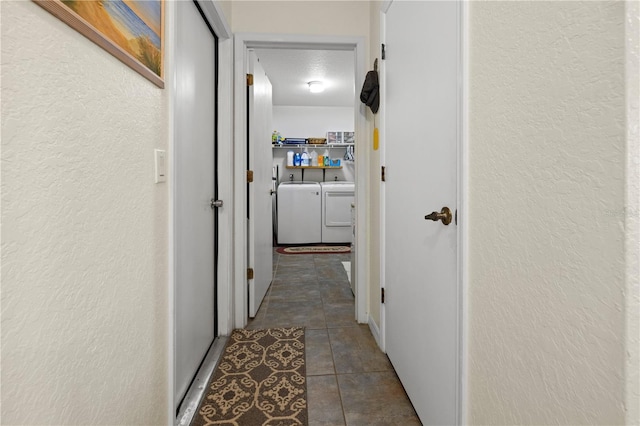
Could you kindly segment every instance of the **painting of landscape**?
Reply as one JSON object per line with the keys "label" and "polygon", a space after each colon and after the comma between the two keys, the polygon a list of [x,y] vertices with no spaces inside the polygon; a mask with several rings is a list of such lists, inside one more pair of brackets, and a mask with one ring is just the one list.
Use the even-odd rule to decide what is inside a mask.
{"label": "painting of landscape", "polygon": [[161,88],[164,88],[163,73],[163,0],[32,0],[50,12],[151,81]]}
{"label": "painting of landscape", "polygon": [[162,31],[162,5],[160,0],[100,0],[96,1],[78,0],[63,0],[64,4],[84,19],[109,39],[134,57],[160,77],[162,76],[162,45],[161,41]]}

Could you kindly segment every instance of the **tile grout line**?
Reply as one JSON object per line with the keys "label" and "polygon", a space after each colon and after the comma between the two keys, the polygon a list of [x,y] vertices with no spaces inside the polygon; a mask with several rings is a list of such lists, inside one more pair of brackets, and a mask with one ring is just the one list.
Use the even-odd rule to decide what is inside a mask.
{"label": "tile grout line", "polygon": [[[312,258],[313,259],[314,269],[314,275],[316,278],[316,283],[317,283],[320,301],[322,307],[322,311],[324,319],[324,329],[327,329],[327,337],[328,335],[328,330],[327,317],[326,315],[324,299],[320,291],[320,286],[318,278],[318,273],[315,254]],[[335,363],[334,365],[334,372],[335,370]],[[333,355],[332,357],[332,362],[333,360]]]}
{"label": "tile grout line", "polygon": [[334,374],[333,374],[335,381],[338,394],[340,401],[341,408],[343,419],[345,426],[347,425],[345,409],[344,408],[344,401],[340,389],[340,384],[338,379],[338,375],[332,342],[331,336],[330,335],[328,327],[326,330],[329,343],[329,348],[331,352],[331,356],[332,360]]}
{"label": "tile grout line", "polygon": [[[322,305],[323,313],[325,317],[325,329],[329,346],[333,368],[333,374],[340,403],[343,420],[345,426],[347,425],[346,416],[344,408],[344,402],[341,394],[336,365],[333,348],[329,332],[329,328],[326,319],[326,313],[324,307],[324,300],[321,295],[320,297]],[[314,270],[317,276],[317,269],[316,259],[314,255]]]}

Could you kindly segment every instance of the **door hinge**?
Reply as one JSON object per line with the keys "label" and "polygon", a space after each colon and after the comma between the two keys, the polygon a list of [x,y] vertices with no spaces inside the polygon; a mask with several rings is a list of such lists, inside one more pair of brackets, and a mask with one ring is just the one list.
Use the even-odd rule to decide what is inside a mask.
{"label": "door hinge", "polygon": [[381,59],[384,60],[386,59],[386,47],[384,43],[382,43],[381,46]]}
{"label": "door hinge", "polygon": [[381,288],[381,303],[385,303],[385,289],[383,288]]}
{"label": "door hinge", "polygon": [[252,183],[254,179],[254,172],[251,170],[247,170],[246,179],[247,179],[247,183]]}
{"label": "door hinge", "polygon": [[381,181],[385,182],[385,173],[386,169],[385,171],[385,166],[381,166]]}
{"label": "door hinge", "polygon": [[253,74],[247,74],[246,76],[247,86],[252,86],[254,81],[254,79]]}
{"label": "door hinge", "polygon": [[253,268],[248,268],[247,271],[247,279],[249,280],[254,279],[254,272]]}

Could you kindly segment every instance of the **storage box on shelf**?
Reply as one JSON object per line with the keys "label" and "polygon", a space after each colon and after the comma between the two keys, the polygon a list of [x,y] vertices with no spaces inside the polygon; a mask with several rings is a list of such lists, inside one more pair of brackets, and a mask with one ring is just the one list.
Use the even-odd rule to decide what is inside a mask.
{"label": "storage box on shelf", "polygon": [[307,144],[311,144],[316,145],[321,144],[325,144],[327,139],[325,138],[307,138]]}

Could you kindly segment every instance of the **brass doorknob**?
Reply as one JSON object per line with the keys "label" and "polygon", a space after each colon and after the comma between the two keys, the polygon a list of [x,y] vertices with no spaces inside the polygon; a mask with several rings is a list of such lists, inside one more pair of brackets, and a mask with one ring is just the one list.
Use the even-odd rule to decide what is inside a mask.
{"label": "brass doorknob", "polygon": [[442,208],[440,213],[436,212],[433,212],[425,216],[425,220],[429,220],[436,221],[441,220],[444,225],[448,225],[452,222],[452,217],[451,210],[447,207],[446,206]]}

